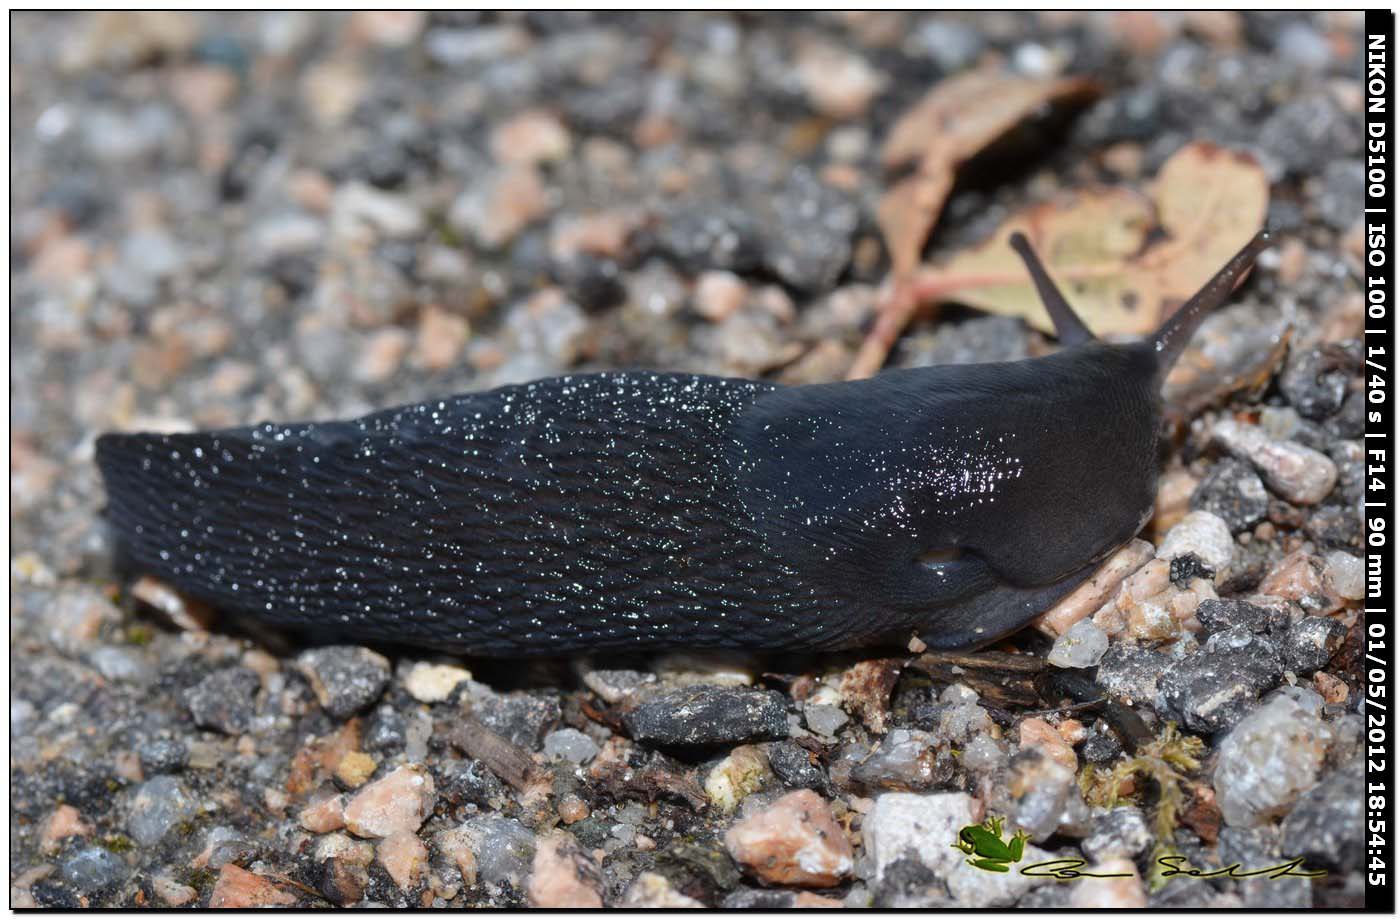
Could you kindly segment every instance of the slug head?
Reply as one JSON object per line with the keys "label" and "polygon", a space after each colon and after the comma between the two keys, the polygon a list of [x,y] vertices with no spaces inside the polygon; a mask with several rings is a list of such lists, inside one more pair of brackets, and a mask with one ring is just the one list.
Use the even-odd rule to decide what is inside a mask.
{"label": "slug head", "polygon": [[[1002,487],[1004,500],[977,508],[977,514],[954,515],[945,531],[955,536],[956,554],[936,543],[920,559],[938,582],[949,583],[959,574],[968,587],[918,632],[930,647],[956,648],[981,645],[1021,627],[1083,581],[1103,558],[1133,537],[1150,518],[1156,495],[1162,382],[1205,316],[1224,303],[1272,239],[1262,231],[1229,260],[1200,290],[1146,339],[1121,345],[1098,341],[1060,292],[1025,237],[1015,233],[1010,243],[1022,258],[1065,348],[1048,358],[997,367],[993,382],[979,383],[997,392],[972,412],[992,430],[999,426],[1023,473]],[[960,372],[949,372],[943,380],[955,384]]]}
{"label": "slug head", "polygon": [[768,547],[811,580],[818,592],[866,611],[868,629],[907,635],[911,627],[929,647],[972,647],[1013,631],[1043,611],[1091,573],[1096,563],[1135,535],[1150,516],[1156,495],[1161,380],[1204,315],[1223,301],[1268,240],[1261,234],[1151,337],[1126,344],[1097,341],[1067,303],[1024,238],[1012,237],[1067,347],[1043,358],[1002,363],[949,365],[891,371],[857,382],[779,388],[757,400],[736,425],[732,462],[748,516],[759,523]]}
{"label": "slug head", "polygon": [[999,519],[992,515],[963,518],[959,544],[987,560],[1002,580],[1023,588],[1046,584],[1103,557],[1135,535],[1150,516],[1156,493],[1162,382],[1205,316],[1226,300],[1271,238],[1260,232],[1148,338],[1121,344],[1097,341],[1055,285],[1024,235],[1014,234],[1010,244],[1023,259],[1066,348],[1045,358],[997,368],[994,395],[979,408],[979,418],[993,417],[1024,473],[1005,486],[1005,506],[1016,511]]}

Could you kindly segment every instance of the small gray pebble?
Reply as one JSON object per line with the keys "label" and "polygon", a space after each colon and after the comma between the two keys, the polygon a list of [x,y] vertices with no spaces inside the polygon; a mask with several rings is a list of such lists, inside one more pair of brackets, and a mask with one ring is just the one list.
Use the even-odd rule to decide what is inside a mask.
{"label": "small gray pebble", "polygon": [[1147,850],[1154,842],[1154,835],[1140,809],[1132,806],[1121,806],[1093,818],[1091,834],[1082,841],[1081,848],[1091,860],[1096,862],[1108,857],[1119,856],[1133,859]]}
{"label": "small gray pebble", "polygon": [[347,718],[370,705],[379,698],[390,678],[389,662],[381,655],[360,646],[329,646],[306,651],[297,658],[297,667],[311,684],[323,709],[335,718]]}
{"label": "small gray pebble", "polygon": [[599,750],[597,743],[587,735],[573,728],[564,728],[548,733],[544,739],[543,747],[546,757],[565,760],[577,764],[587,763],[595,757]]}
{"label": "small gray pebble", "polygon": [[179,772],[187,765],[189,758],[189,751],[184,741],[177,738],[156,738],[143,743],[138,749],[138,756],[144,771],[153,775]]}
{"label": "small gray pebble", "polygon": [[812,756],[808,751],[792,741],[783,741],[770,744],[766,750],[769,764],[775,774],[786,787],[797,789],[812,789],[829,793],[830,784],[822,768],[812,762]]}
{"label": "small gray pebble", "polygon": [[828,736],[834,736],[843,726],[849,722],[849,717],[839,706],[816,704],[806,704],[803,709],[803,717],[808,728],[816,733]]}
{"label": "small gray pebble", "polygon": [[64,860],[59,873],[64,882],[77,894],[87,896],[113,887],[125,880],[130,871],[125,861],[118,855],[98,846],[85,846]]}
{"label": "small gray pebble", "polygon": [[193,817],[198,811],[198,803],[179,780],[172,776],[162,775],[148,780],[139,787],[132,801],[127,820],[127,831],[134,841],[143,846],[153,846],[161,840],[178,824]]}
{"label": "small gray pebble", "polygon": [[214,672],[186,693],[186,703],[196,725],[232,735],[245,733],[251,725],[255,712],[255,697],[261,684],[257,674],[245,668],[235,667]]}
{"label": "small gray pebble", "polygon": [[1169,657],[1153,650],[1118,642],[1110,647],[1100,661],[1096,676],[1096,682],[1110,693],[1137,704],[1156,705],[1159,680],[1172,661]]}
{"label": "small gray pebble", "polygon": [[1333,871],[1346,871],[1362,863],[1365,813],[1363,790],[1364,783],[1360,759],[1355,759],[1320,781],[1314,788],[1302,795],[1282,824],[1284,849],[1290,854],[1303,856],[1308,865],[1320,866]]}
{"label": "small gray pebble", "polygon": [[140,685],[150,684],[155,676],[155,670],[142,653],[134,648],[108,645],[94,649],[88,659],[101,675],[109,681]]}
{"label": "small gray pebble", "polygon": [[1097,764],[1104,764],[1113,762],[1122,754],[1123,750],[1122,744],[1111,731],[1102,731],[1094,729],[1084,741],[1080,751],[1081,755],[1086,762]]}
{"label": "small gray pebble", "polygon": [[380,705],[370,717],[364,736],[364,743],[366,751],[392,754],[401,751],[406,743],[407,731],[407,722],[401,713],[391,705]]}
{"label": "small gray pebble", "polygon": [[1232,458],[1227,458],[1213,466],[1194,491],[1190,500],[1192,510],[1204,510],[1224,520],[1232,533],[1241,533],[1252,528],[1266,517],[1268,509],[1268,495],[1261,479],[1248,463]]}

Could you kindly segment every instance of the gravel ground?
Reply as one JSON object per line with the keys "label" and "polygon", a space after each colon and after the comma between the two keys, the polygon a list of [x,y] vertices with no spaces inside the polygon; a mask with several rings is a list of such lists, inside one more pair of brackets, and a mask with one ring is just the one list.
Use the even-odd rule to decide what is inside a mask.
{"label": "gravel ground", "polygon": [[[1349,14],[763,15],[165,14],[15,15],[12,54],[11,905],[696,905],[1306,907],[1360,905],[1362,851],[1358,636],[1361,589],[1360,16]],[[875,153],[891,123],[935,81],[991,57],[1026,75],[1091,74],[1104,96],[1068,122],[1038,125],[1012,156],[964,177],[930,242],[935,255],[982,237],[1013,209],[1091,180],[1136,181],[1194,138],[1250,150],[1273,182],[1269,222],[1284,240],[1199,341],[1220,367],[1251,369],[1247,390],[1201,371],[1167,457],[1156,518],[1093,593],[999,647],[1049,670],[1027,684],[926,658],[655,658],[514,664],[444,659],[401,649],[310,645],[208,612],[115,569],[92,454],[97,433],[352,416],[379,407],[578,369],[643,366],[806,382],[841,378],[859,344],[888,264],[873,218],[883,183]],[[1019,322],[950,309],[909,329],[890,360],[908,366],[1042,354],[1055,345]],[[1027,831],[1031,855],[1080,857],[1128,877],[1057,884],[970,868],[951,842],[985,811]],[[1306,859],[1322,878],[1158,879],[1152,866],[1167,851],[1207,868]],[[1069,710],[1041,690],[1050,671],[1096,683],[1112,702]]]}

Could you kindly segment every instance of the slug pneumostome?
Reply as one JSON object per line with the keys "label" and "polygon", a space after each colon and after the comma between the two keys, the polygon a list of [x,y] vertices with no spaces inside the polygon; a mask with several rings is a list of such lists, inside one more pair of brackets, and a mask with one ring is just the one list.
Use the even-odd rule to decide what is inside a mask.
{"label": "slug pneumostome", "polygon": [[572,375],[387,410],[352,421],[255,426],[188,434],[107,434],[96,443],[112,525],[133,563],[202,600],[271,622],[474,654],[503,656],[684,647],[817,650],[920,639],[932,649],[981,646],[1024,625],[1082,581],[1106,555],[1138,533],[1154,506],[1161,381],[1203,316],[1225,300],[1268,241],[1261,233],[1147,340],[1122,345],[1096,341],[1065,301],[1023,238],[1014,239],[1064,345],[1053,355],[1023,361],[891,371],[863,381],[788,387],[752,380],[645,372]]}

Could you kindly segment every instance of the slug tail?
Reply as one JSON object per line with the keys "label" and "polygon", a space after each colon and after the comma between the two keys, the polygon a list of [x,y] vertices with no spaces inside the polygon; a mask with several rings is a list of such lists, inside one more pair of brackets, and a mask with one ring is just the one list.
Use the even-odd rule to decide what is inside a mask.
{"label": "slug tail", "polygon": [[1045,309],[1050,316],[1061,345],[1072,346],[1093,341],[1095,337],[1074,310],[1058,288],[1024,234],[1018,231],[1010,235],[1009,243],[1024,263]]}
{"label": "slug tail", "polygon": [[195,492],[173,474],[169,448],[173,437],[148,434],[105,434],[96,441],[96,457],[108,498],[106,517],[116,539],[119,550],[129,561],[169,579],[177,576],[176,563],[185,562],[174,535],[191,525],[191,520],[200,511]]}
{"label": "slug tail", "polygon": [[1192,298],[1165,320],[1151,340],[1157,360],[1158,385],[1163,381],[1195,332],[1208,314],[1226,301],[1237,285],[1249,271],[1260,254],[1274,243],[1274,237],[1267,231],[1260,231],[1205,284]]}

